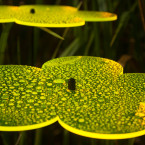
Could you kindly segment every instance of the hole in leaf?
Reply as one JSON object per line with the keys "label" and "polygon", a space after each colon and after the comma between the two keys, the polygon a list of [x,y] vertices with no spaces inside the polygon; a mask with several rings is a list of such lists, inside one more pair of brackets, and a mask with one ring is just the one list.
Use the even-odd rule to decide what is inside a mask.
{"label": "hole in leaf", "polygon": [[35,14],[35,9],[32,8],[30,11],[31,14]]}
{"label": "hole in leaf", "polygon": [[68,81],[68,89],[71,90],[75,90],[75,89],[76,85],[75,87],[76,82],[74,78],[70,78]]}

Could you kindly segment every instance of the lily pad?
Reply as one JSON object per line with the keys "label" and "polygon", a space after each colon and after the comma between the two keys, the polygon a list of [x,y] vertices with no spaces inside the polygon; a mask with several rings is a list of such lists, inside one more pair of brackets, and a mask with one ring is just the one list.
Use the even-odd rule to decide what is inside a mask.
{"label": "lily pad", "polygon": [[23,5],[18,7],[14,6],[0,6],[0,21],[1,23],[8,22],[15,22],[18,24],[30,26],[45,27],[73,27],[85,25],[85,20],[86,22],[89,21],[112,21],[117,19],[117,16],[114,14],[106,12],[85,11],[79,11],[77,8],[69,6],[57,6],[49,5]]}
{"label": "lily pad", "polygon": [[[91,138],[108,139],[121,139],[137,137],[145,134],[145,73],[123,73],[123,67],[117,62],[104,58],[84,56],[72,56],[70,57],[65,57],[59,58],[46,62],[42,67],[42,69],[28,66],[0,66],[0,74],[2,74],[0,85],[0,131],[19,131],[35,129],[43,127],[58,121],[64,128],[76,134]],[[73,79],[74,89],[69,89],[68,84],[70,79]],[[49,82],[51,85],[47,86]],[[26,81],[19,81],[24,80]]]}

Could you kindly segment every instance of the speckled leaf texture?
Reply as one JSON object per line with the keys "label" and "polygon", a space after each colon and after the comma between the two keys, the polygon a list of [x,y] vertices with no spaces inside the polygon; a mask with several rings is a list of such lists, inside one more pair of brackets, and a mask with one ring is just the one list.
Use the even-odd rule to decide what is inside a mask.
{"label": "speckled leaf texture", "polygon": [[25,6],[20,6],[16,18],[16,23],[27,25],[35,26],[46,27],[66,27],[79,26],[84,25],[85,21],[77,16],[76,13],[77,13],[77,9],[72,7],[66,6],[50,6],[32,5],[23,5]]}
{"label": "speckled leaf texture", "polygon": [[117,15],[112,13],[104,12],[89,11],[78,11],[77,15],[83,19],[87,22],[95,22],[99,21],[97,22],[104,21],[113,21],[117,19]]}
{"label": "speckled leaf texture", "polygon": [[17,13],[18,8],[19,7],[13,6],[0,6],[0,23],[13,22],[15,21],[16,11]]}
{"label": "speckled leaf texture", "polygon": [[[64,57],[51,60],[43,64],[42,69],[28,66],[1,66],[1,79],[0,83],[1,95],[0,112],[1,110],[0,130],[5,131],[15,131],[35,129],[51,124],[58,120],[61,126],[74,133],[87,137],[103,139],[118,139],[131,138],[145,134],[145,74],[128,74],[130,73],[123,74],[123,67],[117,62],[104,58],[84,56],[71,56],[69,57]],[[69,81],[71,78],[75,79],[75,90],[69,90],[68,85]]]}
{"label": "speckled leaf texture", "polygon": [[93,12],[85,11],[78,11],[78,9],[70,6],[44,5],[23,5],[18,7],[8,6],[0,6],[0,22],[10,22],[14,21],[18,24],[30,26],[45,27],[72,27],[81,26],[85,24],[85,21],[112,21],[117,19],[117,16],[114,14],[106,12],[99,12],[91,11]]}
{"label": "speckled leaf texture", "polygon": [[[46,91],[45,88],[46,90],[45,84],[47,83],[43,76],[42,74],[41,76],[41,69],[39,68],[29,66],[13,65],[1,65],[0,68],[0,130],[7,130],[11,131],[24,130],[29,130],[35,128],[48,125],[56,121],[56,117],[55,104],[57,103],[55,98],[52,98],[51,92],[49,90],[49,86]],[[37,123],[37,126],[33,125]]]}

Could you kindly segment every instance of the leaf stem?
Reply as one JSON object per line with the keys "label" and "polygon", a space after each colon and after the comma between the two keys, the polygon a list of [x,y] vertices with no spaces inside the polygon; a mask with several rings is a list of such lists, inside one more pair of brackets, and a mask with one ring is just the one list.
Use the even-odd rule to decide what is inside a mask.
{"label": "leaf stem", "polygon": [[64,136],[63,145],[69,145],[69,132],[68,131],[64,129]]}
{"label": "leaf stem", "polygon": [[64,38],[51,30],[47,28],[43,27],[39,27],[40,29],[52,35],[57,38],[62,39],[60,40],[64,40]]}
{"label": "leaf stem", "polygon": [[20,132],[17,140],[15,144],[16,145],[18,145],[22,136],[22,132]]}
{"label": "leaf stem", "polygon": [[10,30],[13,24],[14,23],[9,23],[4,25],[2,33],[0,37],[0,64],[3,64],[4,60],[4,58],[5,54],[4,56],[6,48],[8,43],[7,42]]}
{"label": "leaf stem", "polygon": [[34,145],[41,145],[43,143],[41,142],[42,138],[43,128],[39,128],[41,129],[37,129],[35,133],[35,141]]}
{"label": "leaf stem", "polygon": [[144,2],[143,4],[142,0],[138,0],[140,12],[141,17],[143,25],[144,30],[145,32],[145,13],[144,10],[145,12],[144,7]]}
{"label": "leaf stem", "polygon": [[131,138],[133,139],[129,139],[128,144],[129,145],[134,145],[135,138]]}
{"label": "leaf stem", "polygon": [[[56,57],[61,45],[63,41],[64,40],[60,40],[52,56],[52,60],[53,59]],[[66,28],[63,34],[63,36],[64,38],[67,34],[69,30],[69,28]]]}

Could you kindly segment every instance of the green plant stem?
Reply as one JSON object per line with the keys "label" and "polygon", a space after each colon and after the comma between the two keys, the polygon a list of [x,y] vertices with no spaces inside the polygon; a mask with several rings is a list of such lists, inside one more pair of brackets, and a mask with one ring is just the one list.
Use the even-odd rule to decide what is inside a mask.
{"label": "green plant stem", "polygon": [[22,133],[21,131],[21,137],[19,145],[25,145],[26,143],[26,139],[27,141],[26,136],[27,138],[27,132],[23,131]]}
{"label": "green plant stem", "polygon": [[78,4],[80,2],[77,0],[73,0],[72,3],[72,4],[75,8]]}
{"label": "green plant stem", "polygon": [[84,0],[84,10],[88,10],[88,0]]}
{"label": "green plant stem", "polygon": [[141,1],[143,0],[138,0],[140,12],[141,18],[143,24],[144,32],[145,30],[145,17],[144,6],[144,2]]}
{"label": "green plant stem", "polygon": [[36,0],[36,4],[42,4],[43,2],[43,0]]}
{"label": "green plant stem", "polygon": [[105,54],[106,59],[107,58],[114,59],[115,53],[115,49],[113,52],[110,46],[110,43],[112,35],[111,22],[105,22],[107,23],[103,23],[103,27],[104,31],[103,30],[104,34],[103,33],[104,37],[104,48],[105,52],[104,50]]}
{"label": "green plant stem", "polygon": [[64,129],[64,136],[63,141],[63,145],[69,145],[69,132],[68,131]]}
{"label": "green plant stem", "polygon": [[113,140],[104,140],[104,143],[101,145],[115,145],[115,141]]}
{"label": "green plant stem", "polygon": [[34,57],[33,59],[35,59],[33,61],[35,66],[36,65],[36,61],[39,47],[39,44],[40,40],[39,42],[40,36],[40,29],[36,28],[34,28],[34,37],[33,41],[34,51],[33,49],[34,53],[33,51],[34,55],[33,53]]}
{"label": "green plant stem", "polygon": [[[53,54],[52,59],[54,59],[56,57],[61,45],[63,41],[64,40],[60,40]],[[66,28],[64,32],[62,37],[64,38],[67,34],[70,28]],[[78,11],[79,10],[82,4],[82,2],[80,2],[77,7]],[[74,2],[74,1],[73,0],[73,2]]]}
{"label": "green plant stem", "polygon": [[94,32],[92,32],[89,40],[84,53],[84,56],[87,56],[89,54],[89,50],[93,41],[94,37]]}
{"label": "green plant stem", "polygon": [[78,11],[82,5],[83,2],[82,1],[80,2],[79,3],[77,7]]}
{"label": "green plant stem", "polygon": [[109,140],[105,140],[105,144],[103,145],[110,145],[110,141]]}
{"label": "green plant stem", "polygon": [[41,27],[39,27],[40,29],[52,35],[57,38],[62,39],[60,40],[64,40],[65,39],[56,33],[47,28]]}
{"label": "green plant stem", "polygon": [[41,129],[37,129],[35,133],[35,138],[34,145],[41,145],[42,143],[42,138],[43,128],[39,128]]}
{"label": "green plant stem", "polygon": [[1,132],[1,136],[3,143],[3,145],[9,145],[10,142],[8,141],[10,140],[9,135],[7,132]]}
{"label": "green plant stem", "polygon": [[17,43],[17,61],[19,65],[21,64],[21,60],[20,47],[20,41],[18,36]]}
{"label": "green plant stem", "polygon": [[4,56],[5,52],[8,42],[7,42],[10,30],[13,24],[14,23],[9,23],[4,25],[0,39],[0,65],[3,64],[4,60]]}
{"label": "green plant stem", "polygon": [[96,140],[95,139],[91,139],[91,145],[96,145]]}
{"label": "green plant stem", "polygon": [[[56,57],[61,45],[63,41],[64,40],[60,40],[52,56],[52,60],[53,59]],[[64,38],[67,34],[69,30],[69,28],[66,28],[63,34],[63,36]]]}
{"label": "green plant stem", "polygon": [[102,11],[107,11],[107,9],[106,0],[98,0],[99,10]]}
{"label": "green plant stem", "polygon": [[134,145],[135,138],[130,139],[118,140],[118,145]]}
{"label": "green plant stem", "polygon": [[18,145],[22,136],[22,133],[20,132],[17,140],[15,144],[16,145]]}
{"label": "green plant stem", "polygon": [[111,41],[110,45],[111,47],[115,44],[113,43],[116,43],[116,39],[118,38],[119,35],[120,37],[119,33],[120,33],[124,30],[128,23],[132,12],[134,11],[137,5],[137,1],[135,1],[130,10],[122,13],[121,17],[120,18],[118,26],[114,35]]}
{"label": "green plant stem", "polygon": [[94,47],[95,51],[94,49],[95,53],[94,52],[95,56],[100,57],[101,56],[100,49],[100,43],[99,30],[98,24],[95,24],[94,22],[94,27],[95,37],[94,35],[95,39],[93,40],[95,40],[94,44],[95,42]]}
{"label": "green plant stem", "polygon": [[135,138],[131,138],[133,139],[129,139],[128,144],[129,145],[134,145]]}
{"label": "green plant stem", "polygon": [[[94,43],[93,41],[94,44],[94,48],[93,46],[94,50],[93,54],[90,55],[96,55],[94,56],[100,57],[100,38],[99,34],[100,34],[99,28],[99,24],[97,23],[93,23],[93,28],[94,32],[93,30],[94,34]],[[97,9],[97,1],[92,1],[92,7],[94,11]]]}
{"label": "green plant stem", "polygon": [[79,47],[79,38],[77,38],[63,51],[65,52],[61,53],[62,54],[58,57],[72,56],[73,56],[78,49]]}
{"label": "green plant stem", "polygon": [[60,4],[61,0],[56,0],[55,4],[58,5]]}

